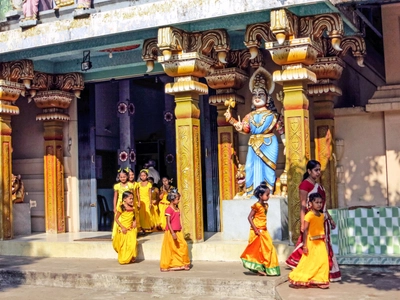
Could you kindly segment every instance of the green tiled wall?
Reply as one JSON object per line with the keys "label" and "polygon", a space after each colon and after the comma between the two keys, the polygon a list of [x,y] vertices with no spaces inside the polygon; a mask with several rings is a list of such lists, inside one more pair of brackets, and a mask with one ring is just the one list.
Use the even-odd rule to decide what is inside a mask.
{"label": "green tiled wall", "polygon": [[338,225],[336,229],[331,232],[331,240],[334,252],[339,255],[360,254],[382,254],[387,255],[400,254],[400,207],[375,207],[370,209],[364,208],[358,208],[354,210],[340,209],[329,210],[330,214]]}

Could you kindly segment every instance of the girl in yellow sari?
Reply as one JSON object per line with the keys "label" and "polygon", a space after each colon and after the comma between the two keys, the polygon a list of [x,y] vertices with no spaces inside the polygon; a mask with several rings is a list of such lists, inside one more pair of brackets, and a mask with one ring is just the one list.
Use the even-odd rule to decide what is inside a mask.
{"label": "girl in yellow sari", "polygon": [[260,275],[279,276],[280,274],[280,270],[277,253],[272,241],[272,239],[266,228],[267,221],[266,217],[268,208],[267,202],[270,195],[270,190],[268,187],[266,182],[262,182],[254,191],[254,196],[259,200],[250,208],[252,209],[248,217],[249,222],[251,226],[248,245],[241,256],[243,266],[251,271]]}
{"label": "girl in yellow sari", "polygon": [[162,230],[165,230],[166,226],[166,222],[165,211],[168,207],[170,204],[168,200],[167,199],[168,193],[174,188],[171,184],[172,180],[165,176],[165,177],[162,178],[162,187],[160,188],[160,192],[159,196],[160,200],[158,205],[159,209],[160,221],[160,226]]}
{"label": "girl in yellow sari", "polygon": [[112,232],[112,240],[116,234],[117,230],[117,224],[115,220],[116,218],[117,209],[122,203],[122,196],[125,191],[129,191],[133,193],[134,191],[134,185],[130,182],[128,181],[129,175],[129,168],[124,168],[126,169],[120,169],[118,172],[117,181],[120,181],[113,186],[114,192],[113,202],[114,216],[114,222]]}
{"label": "girl in yellow sari", "polygon": [[151,191],[151,201],[152,205],[151,212],[152,222],[154,227],[153,229],[154,231],[161,230],[160,225],[160,221],[159,202],[159,190],[157,186],[154,182],[154,178],[152,177],[148,177],[148,181],[150,182],[152,186]]}
{"label": "girl in yellow sari", "polygon": [[134,262],[137,255],[137,230],[136,226],[135,213],[134,200],[133,193],[129,191],[124,191],[122,198],[122,204],[117,207],[117,212],[115,218],[118,227],[116,231],[116,234],[113,240],[113,246],[114,250],[118,253],[118,260],[120,264],[126,264]]}
{"label": "girl in yellow sari", "polygon": [[323,202],[320,193],[313,193],[309,195],[309,201],[311,204],[311,210],[305,215],[304,220],[303,245],[303,253],[297,267],[289,274],[290,287],[294,288],[305,287],[318,287],[324,289],[329,288],[329,261],[328,254],[325,242],[324,215],[321,211]]}
{"label": "girl in yellow sari", "polygon": [[137,197],[137,191],[139,183],[135,181],[135,173],[133,169],[131,168],[129,168],[129,175],[128,179],[131,184],[132,182],[133,187],[134,203],[135,211],[135,215],[137,227],[138,232],[141,232],[139,215],[140,203]]}
{"label": "girl in yellow sari", "polygon": [[140,171],[140,181],[138,185],[137,192],[138,203],[141,203],[137,206],[140,206],[139,214],[140,222],[140,226],[143,233],[147,232],[151,232],[154,225],[151,210],[152,212],[151,194],[151,190],[152,186],[148,179],[148,170],[144,169]]}

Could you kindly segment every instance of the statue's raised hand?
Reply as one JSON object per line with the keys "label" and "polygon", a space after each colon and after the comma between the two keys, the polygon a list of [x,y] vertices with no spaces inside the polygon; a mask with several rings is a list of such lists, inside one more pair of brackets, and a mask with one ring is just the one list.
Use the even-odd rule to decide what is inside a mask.
{"label": "statue's raised hand", "polygon": [[230,112],[228,109],[224,114],[225,117],[228,122],[231,118],[232,117]]}

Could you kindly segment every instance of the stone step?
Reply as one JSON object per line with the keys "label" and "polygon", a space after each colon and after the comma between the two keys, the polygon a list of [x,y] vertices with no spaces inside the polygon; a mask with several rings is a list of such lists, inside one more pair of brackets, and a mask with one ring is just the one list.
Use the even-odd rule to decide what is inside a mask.
{"label": "stone step", "polygon": [[[191,296],[171,294],[167,294],[162,291],[156,293],[138,292],[115,291],[105,290],[83,289],[56,287],[48,287],[29,285],[4,285],[0,283],[0,291],[2,299],[23,300],[29,299],[32,300],[41,300],[45,299],[43,295],[46,295],[47,299],[67,300],[98,299],[104,300],[127,299],[135,299],[146,300],[151,299],[174,300],[204,300],[205,296]],[[239,297],[206,296],[206,300],[248,300],[249,298],[245,296]]]}
{"label": "stone step", "polygon": [[182,296],[226,297],[231,298],[245,296],[249,299],[276,299],[276,286],[286,281],[288,270],[281,266],[282,276],[270,277],[258,276],[244,269],[240,262],[201,262],[193,263],[191,271],[167,272],[160,272],[158,261],[140,261],[136,263],[122,266],[115,260],[56,258],[41,258],[0,256],[0,277],[2,284],[15,286],[22,285],[87,289],[133,292],[144,292],[152,294],[162,294]]}
{"label": "stone step", "polygon": [[[117,255],[113,249],[109,232],[85,233],[80,233],[70,233],[51,235],[42,233],[18,238],[12,240],[0,241],[0,251],[1,255],[37,257],[82,258],[116,259]],[[224,240],[221,233],[212,234],[208,233],[208,237],[205,242],[199,243],[188,243],[189,251],[192,261],[216,261],[235,262],[240,261],[240,257],[248,242],[243,240],[239,241]],[[138,238],[138,259],[147,260],[159,260],[160,256],[163,236],[163,232],[155,232],[148,235],[144,236]],[[279,262],[284,262],[293,250],[293,246],[288,246],[288,242],[274,242],[278,255]]]}

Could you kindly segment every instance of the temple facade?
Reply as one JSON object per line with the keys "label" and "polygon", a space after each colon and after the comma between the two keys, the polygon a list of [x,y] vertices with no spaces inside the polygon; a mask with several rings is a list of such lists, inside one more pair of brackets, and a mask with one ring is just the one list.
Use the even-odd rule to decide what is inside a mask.
{"label": "temple facade", "polygon": [[[400,73],[396,70],[400,45],[398,20],[400,5],[392,1],[317,1],[313,0],[251,1],[158,1],[154,0],[118,1],[96,0],[92,1],[0,0],[0,96],[1,144],[0,239],[12,239],[14,234],[13,211],[18,204],[13,204],[12,174],[20,174],[26,191],[24,203],[29,203],[32,231],[54,233],[101,230],[106,203],[112,208],[112,188],[119,166],[130,166],[138,172],[147,160],[154,159],[161,176],[170,176],[182,195],[183,220],[186,239],[202,243],[205,231],[221,231],[222,201],[233,199],[238,192],[238,166],[245,164],[249,136],[238,134],[224,116],[228,107],[235,117],[243,116],[251,110],[250,76],[261,66],[271,73],[275,88],[270,94],[284,121],[284,139],[279,138],[279,156],[276,166],[277,184],[275,194],[287,196],[290,235],[294,240],[299,234],[299,204],[298,187],[308,159],[317,159],[323,165],[321,183],[326,189],[329,208],[336,210],[334,214],[347,227],[348,213],[364,214],[363,209],[375,208],[365,214],[378,219],[383,213],[392,225],[386,234],[389,239],[398,228],[400,184],[397,174],[400,168],[400,133],[396,128],[400,121]],[[350,254],[357,241],[339,235]],[[381,253],[400,254],[399,240],[391,240],[392,250]],[[99,211],[98,195],[108,200]]]}

